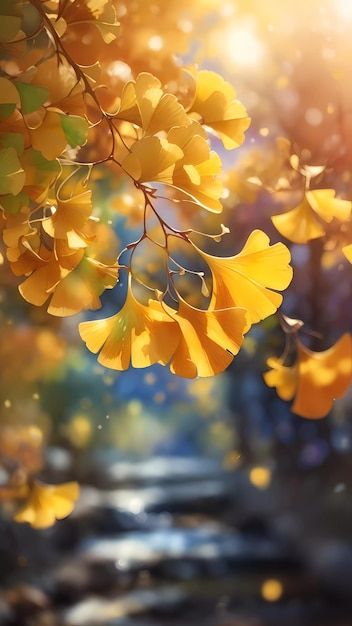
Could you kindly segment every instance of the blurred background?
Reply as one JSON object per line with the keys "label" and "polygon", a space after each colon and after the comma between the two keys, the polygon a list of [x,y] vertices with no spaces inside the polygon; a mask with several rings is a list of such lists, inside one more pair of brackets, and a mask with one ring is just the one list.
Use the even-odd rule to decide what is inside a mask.
{"label": "blurred background", "polygon": [[[352,394],[337,402],[328,418],[316,421],[301,419],[262,382],[268,356],[281,354],[285,340],[274,316],[252,330],[228,372],[211,379],[181,380],[160,366],[120,373],[103,369],[85,349],[78,336],[77,317],[63,321],[25,303],[18,294],[15,280],[5,261],[1,264],[0,313],[0,456],[8,461],[0,469],[0,483],[6,483],[8,464],[16,460],[48,482],[79,481],[82,495],[71,517],[42,532],[11,521],[11,503],[3,502],[0,521],[0,624],[16,626],[223,626],[348,626],[352,624]],[[302,163],[325,166],[316,186],[333,186],[341,197],[352,198],[352,84],[350,76],[352,53],[352,0],[282,0],[154,2],[119,2],[121,27],[130,41],[111,70],[117,81],[126,79],[126,68],[151,71],[165,82],[181,64],[215,69],[233,84],[253,121],[243,146],[234,153],[222,154],[225,168],[224,222],[232,231],[223,241],[223,254],[238,252],[252,229],[261,227],[275,242],[280,239],[269,217],[294,205],[302,190],[288,161],[288,153],[298,154]],[[341,257],[339,240],[346,235],[331,228],[328,237],[303,246],[291,245],[295,278],[284,298],[283,313],[304,320],[309,330],[306,344],[322,350],[352,328],[351,266]],[[97,176],[96,216],[114,226],[120,247],[138,232],[139,209],[132,191],[119,182],[113,187]],[[103,314],[113,312],[120,297],[117,289],[103,296]],[[198,216],[200,230],[214,231],[210,215]],[[277,143],[284,136],[290,147],[288,152]]]}

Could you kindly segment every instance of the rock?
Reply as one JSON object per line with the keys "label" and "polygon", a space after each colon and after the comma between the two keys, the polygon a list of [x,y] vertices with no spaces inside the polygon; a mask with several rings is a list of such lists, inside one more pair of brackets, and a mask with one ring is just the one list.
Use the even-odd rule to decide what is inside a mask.
{"label": "rock", "polygon": [[183,591],[173,587],[162,586],[157,589],[142,589],[131,592],[115,599],[96,597],[89,597],[66,611],[63,616],[63,625],[68,626],[102,626],[106,624],[118,624],[117,620],[132,615],[142,614],[154,609],[161,609],[172,612],[183,605],[187,597]]}

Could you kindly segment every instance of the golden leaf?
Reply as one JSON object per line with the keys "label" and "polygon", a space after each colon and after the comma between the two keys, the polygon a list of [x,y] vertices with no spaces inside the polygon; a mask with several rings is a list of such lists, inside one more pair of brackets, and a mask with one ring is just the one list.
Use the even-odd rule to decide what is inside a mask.
{"label": "golden leaf", "polygon": [[112,289],[115,285],[118,279],[118,267],[116,264],[112,266],[108,266],[88,256],[84,256],[79,265],[75,268],[55,286],[53,294],[48,307],[48,313],[61,317],[70,316],[78,313],[83,310],[91,309],[92,311],[101,307],[100,295],[107,289]]}
{"label": "golden leaf", "polygon": [[[0,105],[7,104],[20,105],[20,97],[18,92],[15,86],[8,78],[0,77]],[[3,19],[3,16],[0,18]]]}
{"label": "golden leaf", "polygon": [[96,353],[100,351],[98,362],[107,367],[117,370],[127,370],[130,364],[136,368],[144,368],[156,363],[166,364],[170,360],[179,340],[178,325],[165,311],[158,300],[149,300],[148,306],[138,302],[133,294],[130,277],[125,304],[119,312],[111,317],[106,319],[83,322],[78,326],[81,337],[91,352]]}
{"label": "golden leaf", "polygon": [[177,146],[168,142],[165,138],[154,137],[145,137],[134,143],[129,154],[123,159],[122,164],[123,169],[135,180],[141,182],[161,182],[167,184],[172,184],[173,180],[173,175],[176,161],[182,158],[183,154],[182,150]]}
{"label": "golden leaf", "polygon": [[203,129],[197,122],[193,122],[190,126],[174,128],[170,130],[167,137],[169,142],[178,146],[183,150],[183,157],[179,160],[176,163],[173,175],[173,185],[188,194],[198,203],[205,208],[213,212],[218,213],[222,211],[222,206],[219,199],[222,193],[223,189],[221,181],[217,178],[217,174],[221,171],[221,162],[219,157],[215,152],[210,151]]}
{"label": "golden leaf", "polygon": [[43,229],[47,234],[56,239],[61,239],[65,240],[71,249],[86,247],[88,239],[84,229],[91,214],[92,210],[91,190],[85,190],[71,197],[63,199],[56,197],[56,206],[53,206],[53,214],[42,222]]}
{"label": "golden leaf", "polygon": [[301,203],[293,209],[285,213],[272,216],[272,222],[279,232],[289,240],[299,244],[304,244],[313,239],[321,237],[325,234],[324,224],[320,220],[330,223],[334,217],[341,221],[345,221],[350,217],[352,204],[350,201],[335,198],[336,192],[332,189],[318,189],[320,190],[307,191]]}
{"label": "golden leaf", "polygon": [[275,387],[280,398],[287,400],[294,399],[292,411],[302,417],[315,419],[324,417],[332,408],[334,400],[343,396],[352,383],[352,338],[351,334],[345,334],[328,350],[317,352],[310,350],[299,341],[297,345],[298,349],[297,360],[291,367],[284,366],[279,359],[271,358],[266,362],[272,369],[264,374],[264,380],[269,387]]}
{"label": "golden leaf", "polygon": [[240,101],[236,99],[236,93],[232,86],[216,73],[211,71],[203,70],[198,72],[194,75],[195,83],[195,92],[194,99],[188,111],[190,115],[212,129],[219,137],[226,149],[231,149],[236,148],[242,144],[244,140],[244,133],[250,125],[250,121],[245,108]]}
{"label": "golden leaf", "polygon": [[25,300],[37,306],[41,306],[50,298],[48,312],[53,315],[62,317],[72,315],[86,309],[96,309],[101,307],[100,296],[104,290],[114,287],[118,279],[118,267],[116,263],[108,266],[89,256],[89,248],[85,256],[84,250],[71,250],[63,240],[57,240],[55,250],[48,250],[42,246],[37,254],[30,248],[11,266],[15,274],[28,276],[19,287],[19,291]]}
{"label": "golden leaf", "polygon": [[275,387],[279,397],[284,400],[291,400],[296,392],[297,384],[297,366],[295,365],[291,367],[285,366],[281,360],[277,358],[272,357],[267,360],[267,364],[271,369],[263,374],[263,377],[268,387]]}
{"label": "golden leaf", "polygon": [[131,81],[126,84],[123,91],[117,117],[141,127],[146,135],[152,135],[157,133],[162,130],[167,131],[175,126],[187,126],[190,121],[183,107],[174,95],[165,93],[162,89],[160,81],[150,73],[141,73],[137,76],[136,81]]}
{"label": "golden leaf", "polygon": [[320,352],[314,352],[305,347],[302,343],[298,342],[298,364],[299,372],[296,392],[292,410],[299,415],[310,418],[320,418],[325,416],[330,410],[335,399],[342,397],[352,383],[352,338],[351,334],[344,334],[330,349]]}
{"label": "golden leaf", "polygon": [[58,520],[60,520],[70,515],[79,496],[79,485],[75,482],[70,482],[57,485],[49,485],[36,481],[31,486],[28,493],[26,503],[22,509],[15,515],[15,521],[29,523],[33,528],[40,529],[51,527]]}
{"label": "golden leaf", "polygon": [[81,250],[73,252],[66,248],[59,251],[64,253],[57,256],[54,251],[48,250],[42,245],[36,254],[29,245],[26,250],[16,262],[12,264],[12,269],[16,275],[24,275],[28,276],[24,282],[19,285],[19,291],[24,299],[34,305],[39,306],[44,304],[61,280],[71,272],[78,264],[82,260],[83,252]]}
{"label": "golden leaf", "polygon": [[15,262],[25,250],[23,243],[24,238],[31,236],[37,232],[29,225],[29,209],[28,207],[21,210],[17,213],[8,215],[5,223],[5,227],[3,231],[3,240],[7,248],[7,257],[10,262]]}
{"label": "golden leaf", "polygon": [[65,149],[68,142],[61,124],[61,115],[54,111],[47,110],[44,118],[41,124],[36,128],[30,130],[31,139],[33,148],[41,153],[47,160],[53,160],[60,156]]}
{"label": "golden leaf", "polygon": [[181,338],[173,355],[170,366],[171,373],[188,378],[212,376],[225,370],[239,350],[243,340],[243,335],[246,324],[246,309],[236,308],[221,310],[204,310],[196,309],[180,299],[177,313],[167,306],[167,311],[178,323],[181,333]]}
{"label": "golden leaf", "polygon": [[233,257],[215,257],[196,248],[211,269],[213,281],[213,289],[211,306],[216,309],[230,308],[236,306],[245,308],[248,312],[248,323],[251,324],[259,321],[273,314],[282,303],[282,295],[273,290],[285,290],[292,280],[292,269],[289,264],[291,257],[288,249],[283,243],[277,243],[270,246],[270,239],[263,231],[255,230],[250,235],[242,251]]}

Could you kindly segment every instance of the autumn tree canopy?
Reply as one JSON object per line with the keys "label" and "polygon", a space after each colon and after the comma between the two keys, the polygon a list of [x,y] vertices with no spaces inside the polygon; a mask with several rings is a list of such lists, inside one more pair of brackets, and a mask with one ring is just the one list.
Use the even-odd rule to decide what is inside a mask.
{"label": "autumn tree canopy", "polygon": [[[223,155],[242,146],[251,122],[244,103],[237,98],[235,87],[214,71],[181,64],[173,53],[182,51],[187,40],[187,24],[177,19],[186,3],[155,1],[151,10],[148,3],[141,1],[121,3],[114,0],[5,0],[1,3],[0,30],[0,215],[3,244],[2,263],[10,265],[22,297],[34,307],[45,307],[49,316],[66,317],[100,309],[103,292],[124,286],[124,302],[110,318],[103,315],[79,323],[79,335],[103,367],[119,370],[145,368],[157,363],[169,367],[173,374],[188,378],[212,376],[225,370],[241,348],[245,336],[253,325],[276,313],[287,342],[282,356],[269,355],[265,382],[303,418],[324,418],[335,400],[345,393],[352,381],[352,337],[348,332],[327,350],[311,351],[304,343],[306,321],[291,318],[278,311],[293,275],[289,246],[331,236],[330,224],[342,255],[352,263],[351,202],[324,183],[325,165],[307,161],[287,138],[277,137],[270,151],[249,150],[229,172],[222,165]],[[250,203],[263,188],[271,195],[289,193],[292,201],[287,210],[278,212],[273,202],[272,222],[283,242],[272,243],[262,228],[255,228],[244,241],[220,222],[223,204],[230,190]],[[13,488],[24,505],[15,518],[41,528],[70,513],[78,491],[73,483],[56,487],[25,483]],[[116,190],[109,212],[122,214],[138,232],[137,238],[123,244],[110,219],[100,220],[95,211],[105,188]],[[199,20],[212,2],[196,1],[192,9]],[[233,254],[224,257],[221,244],[224,237],[232,237]],[[158,19],[165,38],[150,35],[150,23]],[[205,215],[206,232],[197,228],[199,214]]]}

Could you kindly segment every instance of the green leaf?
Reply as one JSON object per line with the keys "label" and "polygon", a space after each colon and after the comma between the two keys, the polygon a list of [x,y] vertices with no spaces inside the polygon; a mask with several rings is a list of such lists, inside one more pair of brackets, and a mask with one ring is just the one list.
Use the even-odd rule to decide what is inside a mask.
{"label": "green leaf", "polygon": [[11,115],[15,109],[16,106],[17,105],[8,103],[9,104],[0,104],[0,121],[4,120],[5,119]]}
{"label": "green leaf", "polygon": [[[4,77],[0,77],[0,121],[8,117],[12,114],[15,109],[16,105],[20,104],[20,99],[19,94],[12,80]],[[2,18],[0,15],[0,22]]]}
{"label": "green leaf", "polygon": [[15,149],[18,154],[22,154],[24,150],[24,136],[20,133],[1,133],[0,138],[0,144],[3,148],[12,147]]}
{"label": "green leaf", "polygon": [[39,109],[43,104],[49,97],[49,93],[47,89],[43,87],[26,83],[16,82],[16,87],[20,95],[21,103],[22,113],[26,114],[31,113]]}
{"label": "green leaf", "polygon": [[79,116],[69,115],[63,115],[61,118],[61,124],[65,134],[68,144],[73,148],[78,146],[82,146],[87,140],[88,130],[89,129],[88,122],[83,118]]}
{"label": "green leaf", "polygon": [[7,195],[1,196],[0,201],[0,205],[2,206],[6,213],[18,213],[22,207],[27,206],[29,202],[29,197],[25,192],[21,191],[15,196],[9,194]]}
{"label": "green leaf", "polygon": [[25,167],[30,166],[35,167],[38,171],[47,173],[49,175],[57,175],[60,171],[60,166],[57,160],[48,160],[38,151],[31,148],[25,151],[24,156]]}
{"label": "green leaf", "polygon": [[12,147],[8,147],[0,150],[0,194],[9,194],[16,195],[21,191],[25,181],[25,173],[19,160],[16,150]]}

